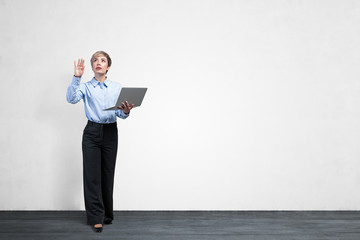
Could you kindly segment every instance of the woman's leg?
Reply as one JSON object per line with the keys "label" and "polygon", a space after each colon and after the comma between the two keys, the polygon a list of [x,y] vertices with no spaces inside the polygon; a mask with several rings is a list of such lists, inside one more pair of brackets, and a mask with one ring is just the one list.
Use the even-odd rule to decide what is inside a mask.
{"label": "woman's leg", "polygon": [[102,194],[104,206],[105,213],[104,222],[110,222],[114,219],[113,212],[113,196],[114,176],[116,160],[118,144],[118,133],[116,123],[112,124],[104,125],[103,138],[103,145],[101,153],[102,159],[101,173],[102,179],[101,186],[102,184]]}
{"label": "woman's leg", "polygon": [[101,182],[101,140],[102,136],[101,131],[101,125],[97,125],[90,122],[84,129],[82,145],[83,155],[83,176],[84,192],[85,206],[87,217],[87,223],[91,225],[103,223],[104,217],[104,209],[102,197]]}

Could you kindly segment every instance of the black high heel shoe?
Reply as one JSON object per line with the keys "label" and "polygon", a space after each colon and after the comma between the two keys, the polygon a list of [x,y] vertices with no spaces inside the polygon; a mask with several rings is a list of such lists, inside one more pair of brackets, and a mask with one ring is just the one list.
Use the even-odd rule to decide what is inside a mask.
{"label": "black high heel shoe", "polygon": [[108,224],[106,225],[112,224],[112,220],[104,220],[104,224]]}
{"label": "black high heel shoe", "polygon": [[100,227],[96,228],[95,225],[91,225],[92,230],[97,233],[101,233],[103,229],[103,227]]}

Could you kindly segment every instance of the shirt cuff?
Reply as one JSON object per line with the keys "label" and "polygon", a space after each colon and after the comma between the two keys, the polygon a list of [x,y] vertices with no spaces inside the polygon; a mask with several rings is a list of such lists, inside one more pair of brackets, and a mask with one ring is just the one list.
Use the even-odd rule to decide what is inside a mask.
{"label": "shirt cuff", "polygon": [[123,119],[127,118],[130,114],[130,111],[129,114],[126,114],[122,111],[124,110],[118,109],[120,110],[116,110],[116,115],[121,118]]}
{"label": "shirt cuff", "polygon": [[77,77],[76,78],[73,74],[72,85],[80,85],[81,79],[82,78]]}

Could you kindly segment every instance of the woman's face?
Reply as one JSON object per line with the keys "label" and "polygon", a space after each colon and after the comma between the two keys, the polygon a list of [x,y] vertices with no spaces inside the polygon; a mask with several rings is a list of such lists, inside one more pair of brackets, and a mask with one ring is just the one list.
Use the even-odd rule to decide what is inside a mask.
{"label": "woman's face", "polygon": [[102,55],[99,55],[95,56],[92,62],[92,69],[94,73],[102,74],[106,74],[106,71],[110,69],[110,67],[108,67],[108,62],[106,57]]}

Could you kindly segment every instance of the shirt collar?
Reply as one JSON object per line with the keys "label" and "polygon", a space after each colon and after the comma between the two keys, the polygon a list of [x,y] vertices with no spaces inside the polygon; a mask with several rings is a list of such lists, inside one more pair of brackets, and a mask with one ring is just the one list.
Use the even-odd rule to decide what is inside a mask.
{"label": "shirt collar", "polygon": [[[92,84],[94,88],[100,84],[102,84],[96,80],[94,76],[91,81],[91,85]],[[111,83],[111,79],[110,81],[107,77],[106,80],[104,82],[104,86],[108,87]]]}

